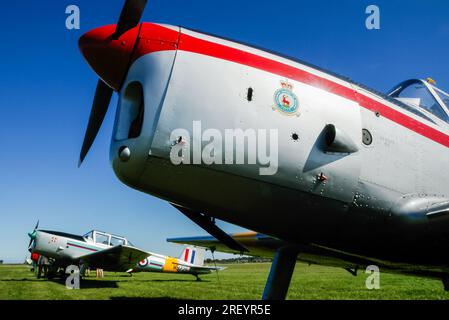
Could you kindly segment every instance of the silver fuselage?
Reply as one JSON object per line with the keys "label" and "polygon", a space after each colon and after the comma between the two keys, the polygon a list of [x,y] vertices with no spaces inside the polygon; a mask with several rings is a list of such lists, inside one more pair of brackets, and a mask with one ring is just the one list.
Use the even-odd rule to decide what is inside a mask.
{"label": "silver fuselage", "polygon": [[[436,206],[444,208],[449,198],[449,126],[427,114],[423,116],[406,108],[401,104],[347,80],[298,62],[240,44],[180,28],[179,49],[147,53],[133,62],[121,91],[110,154],[113,169],[121,181],[133,188],[181,206],[293,243],[318,245],[344,252],[396,263],[446,269],[449,265],[448,248],[449,218],[442,214],[433,220],[426,215]],[[278,133],[279,165],[275,175],[260,175],[259,165],[173,165],[169,157],[173,142],[170,137],[174,129],[183,128],[193,136],[193,121],[200,121],[203,129],[275,129]],[[129,127],[127,110],[134,101],[133,90],[127,91],[137,81],[143,88],[145,114],[141,135],[128,140],[123,133]],[[273,109],[273,96],[283,80],[290,81],[299,100],[300,115],[287,116]],[[328,152],[323,149],[323,131],[331,123],[357,146],[356,152]],[[130,148],[131,158],[125,162],[119,158],[119,150],[124,147]],[[362,133],[365,128],[372,137],[371,143],[364,143]],[[254,91],[253,98],[248,102],[246,90],[251,87]],[[251,157],[251,150],[245,149],[245,157]],[[327,178],[323,181],[318,178],[322,173]],[[166,26],[175,32],[177,27]],[[297,134],[298,139],[292,139],[292,134]]]}

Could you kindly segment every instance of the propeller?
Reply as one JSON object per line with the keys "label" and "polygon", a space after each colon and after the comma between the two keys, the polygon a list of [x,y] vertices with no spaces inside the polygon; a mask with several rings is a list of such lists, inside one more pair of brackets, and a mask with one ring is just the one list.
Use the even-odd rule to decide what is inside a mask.
{"label": "propeller", "polygon": [[142,16],[148,0],[127,0],[123,8],[117,25],[116,30],[113,36],[113,39],[118,39],[122,34],[138,25]]}
{"label": "propeller", "polygon": [[99,80],[97,84],[94,100],[91,111],[90,116],[83,143],[82,147],[78,166],[80,167],[91,147],[100,129],[103,122],[109,106],[112,97],[113,91],[110,87],[105,84],[102,80]]}
{"label": "propeller", "polygon": [[29,244],[28,249],[30,249],[32,244],[36,237],[36,231],[38,228],[39,224],[39,220],[38,220],[33,231],[34,232],[28,233],[29,238],[30,236],[30,240]]}
{"label": "propeller", "polygon": [[[80,154],[78,167],[80,167],[89,151],[98,133],[103,122],[111,100],[114,89],[107,85],[101,78],[98,82],[92,107],[89,120]],[[119,38],[125,33],[138,25],[143,14],[143,12],[147,3],[147,0],[127,0],[124,5],[117,25],[115,31],[112,36],[113,41]],[[116,66],[112,65],[113,69]]]}

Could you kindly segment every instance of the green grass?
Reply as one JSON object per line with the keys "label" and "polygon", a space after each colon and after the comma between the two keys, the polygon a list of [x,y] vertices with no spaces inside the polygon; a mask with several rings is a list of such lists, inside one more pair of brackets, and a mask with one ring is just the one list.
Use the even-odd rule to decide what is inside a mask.
{"label": "green grass", "polygon": [[[36,279],[27,266],[0,266],[0,300],[15,299],[39,300],[46,299],[88,299],[92,300],[113,299],[228,299],[245,300],[260,299],[269,270],[270,264],[260,264],[237,264],[231,265],[219,274],[219,282],[216,273],[202,276],[203,282],[196,282],[193,276],[150,273],[136,274],[132,277],[119,273],[105,273],[105,279],[98,280],[92,276],[81,281],[81,290],[67,290],[62,282]],[[288,299],[304,299],[308,300],[321,299],[389,299],[449,299],[449,293],[444,292],[441,281],[408,276],[381,273],[381,290],[366,290],[365,285],[366,275],[361,271],[358,277],[354,277],[344,270],[318,266],[310,266],[298,263],[289,292]]]}

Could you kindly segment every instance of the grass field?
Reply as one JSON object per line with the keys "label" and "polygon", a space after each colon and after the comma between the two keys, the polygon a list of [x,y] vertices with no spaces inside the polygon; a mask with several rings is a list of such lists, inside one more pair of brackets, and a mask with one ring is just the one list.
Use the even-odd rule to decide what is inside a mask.
{"label": "grass field", "polygon": [[[67,290],[62,282],[36,279],[27,266],[0,266],[0,300],[17,299],[37,300],[56,299],[88,299],[92,300],[117,299],[223,299],[249,300],[260,299],[269,270],[271,264],[239,264],[229,265],[226,270],[220,272],[218,281],[216,273],[202,276],[203,281],[197,282],[192,276],[149,273],[136,274],[132,277],[119,273],[105,273],[105,279],[97,280],[94,276],[81,280],[81,290]],[[381,274],[381,290],[366,290],[365,285],[366,275],[361,272],[358,277],[354,277],[344,270],[318,266],[310,266],[303,264],[298,264],[290,288],[288,299],[304,299],[308,300],[323,299],[449,299],[449,293],[444,292],[440,281],[407,276],[387,274]]]}

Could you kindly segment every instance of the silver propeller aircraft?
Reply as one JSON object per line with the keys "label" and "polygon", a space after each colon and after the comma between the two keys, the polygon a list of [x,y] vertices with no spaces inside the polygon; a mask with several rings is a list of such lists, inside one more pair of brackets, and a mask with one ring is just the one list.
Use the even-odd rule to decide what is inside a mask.
{"label": "silver propeller aircraft", "polygon": [[100,77],[80,157],[80,165],[98,133],[114,91],[120,96],[110,150],[111,165],[119,179],[128,186],[170,202],[184,214],[234,251],[244,252],[248,249],[215,225],[216,218],[268,235],[280,241],[263,297],[267,299],[282,299],[286,296],[297,257],[308,255],[314,262],[325,264],[334,259],[347,268],[376,263],[396,272],[406,272],[441,278],[449,288],[449,258],[445,253],[449,248],[449,173],[448,169],[449,127],[449,95],[435,86],[432,80],[410,80],[402,83],[386,95],[304,62],[244,44],[181,27],[140,22],[146,0],[127,0],[116,25],[105,26],[88,32],[79,41],[80,50],[91,67]]}
{"label": "silver propeller aircraft", "polygon": [[38,230],[38,223],[33,232],[28,234],[30,238],[29,249],[35,262],[42,256],[49,260],[47,277],[51,278],[57,275],[58,271],[65,270],[68,266],[73,265],[81,267],[81,274],[87,268],[98,268],[110,271],[124,272],[136,266],[139,261],[147,257],[148,253],[135,247],[125,238],[98,231],[91,231],[83,236],[75,235],[57,231]]}
{"label": "silver propeller aircraft", "polygon": [[194,275],[199,281],[199,275],[208,274],[214,271],[224,270],[220,267],[212,267],[204,266],[205,248],[189,247],[185,248],[179,259],[145,251],[137,248],[126,238],[95,230],[89,232],[82,236],[56,231],[38,230],[38,222],[33,232],[29,234],[30,239],[29,250],[32,254],[32,259],[38,266],[38,278],[41,274],[40,257],[45,257],[48,261],[46,276],[50,278],[56,276],[59,270],[64,271],[68,266],[73,265],[79,266],[82,275],[87,268],[98,268],[108,271],[134,273],[143,272],[177,273]]}

